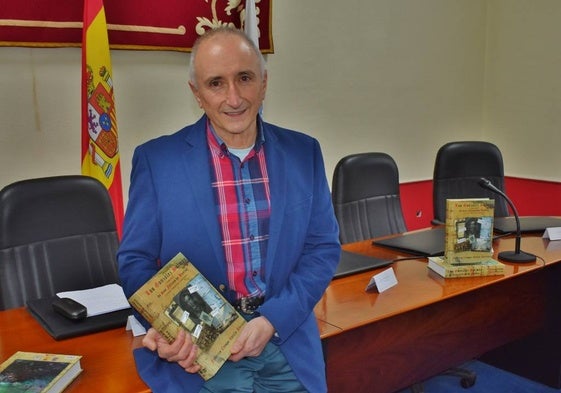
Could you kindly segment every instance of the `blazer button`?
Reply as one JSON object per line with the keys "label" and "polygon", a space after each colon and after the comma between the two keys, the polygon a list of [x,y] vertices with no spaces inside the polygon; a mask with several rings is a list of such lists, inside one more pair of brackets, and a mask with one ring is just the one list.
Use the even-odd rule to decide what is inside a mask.
{"label": "blazer button", "polygon": [[224,284],[220,284],[219,287],[220,292],[225,292],[226,288],[226,286]]}

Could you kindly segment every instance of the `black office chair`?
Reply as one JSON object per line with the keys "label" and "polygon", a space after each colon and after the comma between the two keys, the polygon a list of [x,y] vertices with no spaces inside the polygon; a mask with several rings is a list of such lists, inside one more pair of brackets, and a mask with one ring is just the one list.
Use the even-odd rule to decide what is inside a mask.
{"label": "black office chair", "polygon": [[[444,224],[446,217],[446,199],[461,198],[490,198],[495,200],[495,209],[494,213],[496,217],[503,217],[509,215],[507,202],[502,198],[483,188],[478,184],[482,177],[489,179],[498,188],[504,191],[504,169],[502,155],[497,146],[491,143],[482,141],[460,141],[447,143],[438,150],[435,161],[433,180],[433,201],[434,215],[433,224]],[[472,387],[476,380],[476,373],[463,368],[452,368],[441,374],[459,377],[461,385],[465,388]],[[423,392],[420,384],[411,389],[415,392]]]}
{"label": "black office chair", "polygon": [[332,185],[332,199],[336,216],[340,227],[340,243],[348,243],[407,231],[402,210],[400,198],[398,167],[392,157],[385,153],[375,152],[369,152],[349,155],[341,159],[337,164],[334,171]]}
{"label": "black office chair", "polygon": [[488,190],[481,187],[478,183],[482,177],[488,178],[499,190],[504,191],[504,172],[502,155],[497,146],[491,143],[482,141],[461,141],[447,143],[438,150],[435,161],[433,180],[433,194],[434,224],[441,224],[445,223],[446,199],[463,198],[488,198],[495,199],[495,217],[509,216],[507,201]]}
{"label": "black office chair", "polygon": [[75,175],[51,177],[25,180],[11,184],[0,190],[0,310],[24,306],[28,300],[52,296],[58,292],[85,289],[112,283],[119,283],[116,260],[118,238],[112,206],[107,190],[99,181],[91,177]]}

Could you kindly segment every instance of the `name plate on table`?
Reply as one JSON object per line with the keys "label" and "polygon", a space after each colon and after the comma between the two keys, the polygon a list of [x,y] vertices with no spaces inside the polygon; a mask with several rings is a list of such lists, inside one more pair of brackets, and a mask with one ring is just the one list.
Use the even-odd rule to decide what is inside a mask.
{"label": "name plate on table", "polygon": [[548,239],[553,241],[557,240],[561,240],[561,227],[553,227],[551,228],[547,228],[543,234],[543,238]]}
{"label": "name plate on table", "polygon": [[390,267],[382,272],[375,275],[371,279],[369,283],[365,289],[367,292],[376,289],[380,293],[381,293],[390,288],[398,284],[393,268]]}

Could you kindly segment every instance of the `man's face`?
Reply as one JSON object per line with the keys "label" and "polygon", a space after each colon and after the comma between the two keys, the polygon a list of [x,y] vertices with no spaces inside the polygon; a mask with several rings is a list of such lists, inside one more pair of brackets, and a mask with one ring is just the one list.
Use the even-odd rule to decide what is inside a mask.
{"label": "man's face", "polygon": [[236,35],[219,34],[201,43],[194,62],[196,83],[190,83],[191,89],[200,106],[208,116],[214,129],[228,146],[241,148],[250,146],[254,143],[257,129],[256,118],[265,96],[267,75],[261,75],[260,64],[258,57],[244,40]]}

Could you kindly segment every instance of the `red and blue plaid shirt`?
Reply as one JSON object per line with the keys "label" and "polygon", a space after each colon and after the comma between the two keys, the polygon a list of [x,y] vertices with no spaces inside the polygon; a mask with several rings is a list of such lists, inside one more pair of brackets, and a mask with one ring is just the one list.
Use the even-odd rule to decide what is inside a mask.
{"label": "red and blue plaid shirt", "polygon": [[269,234],[270,200],[269,183],[263,146],[264,140],[259,121],[258,134],[254,148],[249,153],[242,162],[236,155],[232,154],[208,124],[207,129],[207,138],[210,151],[212,185],[218,209],[218,218],[221,229],[223,249],[225,253],[229,285],[232,290],[236,292],[238,297],[247,296],[263,296],[265,292],[265,263]]}

